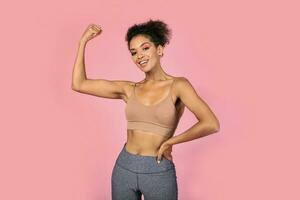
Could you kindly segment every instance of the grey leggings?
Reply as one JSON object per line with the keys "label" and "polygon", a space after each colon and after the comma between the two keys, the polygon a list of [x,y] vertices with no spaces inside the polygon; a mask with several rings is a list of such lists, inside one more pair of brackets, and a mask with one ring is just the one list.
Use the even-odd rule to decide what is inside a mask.
{"label": "grey leggings", "polygon": [[145,200],[178,200],[178,192],[177,179],[175,167],[174,163],[162,156],[160,163],[157,163],[155,156],[145,156],[133,154],[127,151],[125,147],[126,142],[118,156],[112,171],[111,182],[111,188],[112,200],[141,200],[141,196],[143,195]]}

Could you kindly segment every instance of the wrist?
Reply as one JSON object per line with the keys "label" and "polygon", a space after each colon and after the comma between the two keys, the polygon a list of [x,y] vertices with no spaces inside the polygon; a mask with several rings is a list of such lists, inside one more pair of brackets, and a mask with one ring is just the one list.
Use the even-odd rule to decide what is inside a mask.
{"label": "wrist", "polygon": [[163,143],[170,145],[174,145],[172,138],[174,137],[172,137],[170,138]]}
{"label": "wrist", "polygon": [[85,46],[87,43],[88,42],[84,40],[80,40],[79,45],[81,46]]}

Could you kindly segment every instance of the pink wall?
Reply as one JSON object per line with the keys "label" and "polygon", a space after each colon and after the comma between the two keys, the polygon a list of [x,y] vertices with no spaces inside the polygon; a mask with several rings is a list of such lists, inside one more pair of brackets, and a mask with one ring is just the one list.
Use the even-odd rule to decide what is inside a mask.
{"label": "pink wall", "polygon": [[[121,79],[136,81],[143,79],[143,75],[132,62],[124,39],[128,26],[150,19],[162,19],[171,27],[173,34],[170,45],[166,47],[162,64],[166,72],[176,76],[184,76],[188,78],[202,98],[207,102],[222,124],[219,133],[173,146],[173,154],[178,176],[179,200],[266,200],[299,199],[299,131],[297,127],[299,116],[299,63],[300,44],[299,35],[299,5],[294,1],[173,1],[75,1],[25,1],[1,3],[1,86],[0,191],[0,199],[11,200],[23,199],[38,200],[89,200],[110,199],[110,178],[113,164],[126,138],[125,103],[121,100],[104,99],[77,93],[71,90],[71,75],[80,36],[89,23],[99,24],[103,29],[103,34],[88,43],[86,51],[86,69],[89,78]],[[186,108],[175,135],[182,133],[196,122],[195,116]]]}

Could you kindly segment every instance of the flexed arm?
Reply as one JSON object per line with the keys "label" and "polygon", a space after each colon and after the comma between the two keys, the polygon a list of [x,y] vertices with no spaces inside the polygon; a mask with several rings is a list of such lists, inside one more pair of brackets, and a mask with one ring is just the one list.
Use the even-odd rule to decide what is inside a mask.
{"label": "flexed arm", "polygon": [[82,36],[80,40],[76,58],[73,70],[72,79],[72,89],[77,91],[80,87],[83,81],[87,80],[85,68],[85,59],[84,61],[85,53],[85,48],[88,41],[93,38],[100,34],[102,32],[101,28],[97,27],[96,25],[90,24],[85,31]]}
{"label": "flexed arm", "polygon": [[95,37],[101,33],[102,29],[94,24],[90,24],[85,31],[80,40],[77,55],[74,66],[72,77],[72,87],[71,85],[72,90],[82,93],[101,97],[105,98],[120,99],[125,99],[125,88],[130,86],[132,84],[130,81],[118,80],[93,79],[88,79],[86,75],[84,55],[85,55],[85,49],[87,42]]}

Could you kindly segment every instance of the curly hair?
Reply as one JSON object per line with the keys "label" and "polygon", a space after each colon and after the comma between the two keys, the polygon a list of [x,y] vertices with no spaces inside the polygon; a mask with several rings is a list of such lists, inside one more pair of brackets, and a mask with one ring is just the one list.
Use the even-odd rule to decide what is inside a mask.
{"label": "curly hair", "polygon": [[133,37],[137,35],[144,35],[144,36],[149,38],[151,42],[153,42],[156,47],[159,45],[163,46],[163,47],[167,44],[169,44],[172,33],[172,32],[168,27],[168,25],[164,22],[160,20],[153,20],[151,19],[146,22],[138,24],[135,24],[128,29],[127,32],[125,39],[127,42],[128,50],[130,47],[130,42]]}

